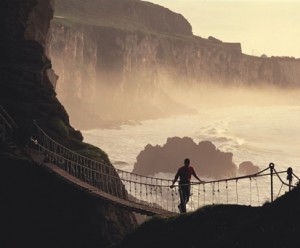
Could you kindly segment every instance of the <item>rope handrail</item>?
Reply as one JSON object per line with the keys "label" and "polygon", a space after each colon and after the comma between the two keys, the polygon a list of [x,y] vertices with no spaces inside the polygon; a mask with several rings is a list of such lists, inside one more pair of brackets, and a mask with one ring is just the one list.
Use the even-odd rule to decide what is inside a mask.
{"label": "rope handrail", "polygon": [[[35,123],[38,131],[38,140],[32,139],[32,141],[38,148],[44,152],[45,157],[49,156],[51,161],[72,175],[90,184],[95,186],[104,192],[130,202],[137,203],[152,208],[163,209],[174,212],[178,211],[174,204],[178,199],[180,188],[178,184],[174,185],[175,189],[169,187],[174,180],[155,177],[151,177],[138,174],[115,168],[110,164],[95,160],[80,154],[65,147],[57,142],[48,135]],[[228,185],[230,181],[235,181],[235,184],[230,186],[232,192],[236,191],[236,204],[240,203],[238,200],[239,197],[237,183],[240,179],[242,184],[245,182],[241,179],[250,179],[250,189],[252,179],[255,179],[257,189],[258,205],[260,203],[257,180],[256,179],[262,177],[270,176],[272,185],[273,174],[276,174],[282,184],[290,187],[293,185],[285,183],[279,175],[288,171],[276,171],[272,162],[268,167],[256,173],[248,175],[201,182],[191,182],[191,188],[195,189],[198,196],[198,207],[199,205],[199,197],[203,194],[203,200],[205,205],[208,198],[213,203],[220,200],[220,183],[226,183],[226,187],[227,203],[233,200],[228,198]],[[206,197],[207,192],[211,192],[211,197]],[[208,183],[213,187],[204,188]],[[271,169],[271,173],[266,173],[267,169]],[[250,191],[250,203],[252,193]],[[158,206],[157,202],[161,203]]]}
{"label": "rope handrail", "polygon": [[12,130],[13,130],[13,128],[7,120],[2,114],[1,112],[0,115],[1,118],[3,122],[4,120],[4,124],[9,128]]}
{"label": "rope handrail", "polygon": [[[85,176],[89,173],[93,173],[94,176],[106,176],[112,179],[120,180],[120,178],[116,176],[110,175],[102,172],[83,165],[74,161],[68,159],[52,151],[37,143],[33,144],[38,147],[44,154],[45,155],[45,159],[44,163],[51,162],[58,165],[60,167],[65,167],[64,170],[68,171],[70,174],[78,178],[83,180],[84,181],[92,181],[90,180],[92,179],[87,176]],[[80,173],[79,174],[79,169],[82,169]],[[127,198],[123,196],[123,197],[119,196],[122,198]],[[76,174],[76,170],[77,168],[77,172]],[[77,176],[75,175],[78,174]]]}
{"label": "rope handrail", "polygon": [[[114,199],[107,198],[107,200],[112,202],[116,204],[116,203],[128,209],[128,208],[140,213],[148,215],[161,214],[169,214],[173,212],[171,212],[162,208],[160,205],[143,201],[141,200],[136,200],[132,197],[129,197],[127,192],[123,190],[121,194],[112,194],[112,192],[107,192],[104,190],[103,192],[110,194],[110,195],[118,198],[112,198]],[[46,152],[55,156],[55,157],[59,157],[65,161],[67,161],[63,156],[56,154],[48,149],[40,145],[35,143],[36,146]],[[103,173],[96,170],[94,170],[94,177],[96,177],[101,178],[98,176],[108,176],[117,180],[119,180],[119,178],[114,176]],[[70,160],[68,161],[73,164],[71,165],[76,165],[83,168],[87,169],[91,169],[85,166]],[[132,205],[124,204],[124,199],[128,202],[132,203]],[[91,183],[92,182],[88,182],[89,185],[96,186],[91,184]],[[129,180],[124,179],[121,181],[127,181]],[[107,196],[103,195],[102,197],[106,198]],[[51,165],[53,161],[49,161]],[[120,199],[120,202],[118,203],[118,199]],[[46,164],[47,166],[47,162],[43,162]],[[123,186],[120,183],[119,186]],[[71,171],[69,173],[72,175]]]}
{"label": "rope handrail", "polygon": [[291,174],[298,179],[299,182],[300,180],[300,178],[294,173]]}
{"label": "rope handrail", "polygon": [[[46,151],[68,162],[70,162],[80,167],[87,169],[91,171],[100,174],[98,175],[103,175],[108,176],[115,179],[120,179],[119,177],[105,173],[99,171],[86,166],[78,163],[78,162],[73,161],[66,158],[61,155],[57,154],[50,150],[39,144],[35,144],[44,150],[48,150]],[[142,185],[153,186],[166,187],[168,186],[155,185],[147,183],[139,182]],[[122,178],[121,180],[124,181],[131,183],[136,183],[136,181],[125,179]]]}
{"label": "rope handrail", "polygon": [[[268,167],[256,173],[248,175],[238,177],[216,180],[201,182],[192,182],[191,184],[197,185],[198,184],[205,184],[222,182],[238,180],[247,178],[251,178],[255,177],[264,176],[270,175],[270,173],[266,174],[261,174],[270,168]],[[92,162],[106,167],[112,170],[111,166],[100,161],[94,160],[90,158],[80,154],[77,152],[73,151],[66,147],[60,144],[53,139],[47,134],[35,123],[35,125],[45,136],[57,145],[64,148],[65,149],[69,152],[75,154],[75,155]],[[141,177],[152,180],[158,180],[167,182],[172,183],[172,180],[168,179],[153,177],[138,174],[119,169],[115,168],[114,168],[116,172],[121,173],[127,173],[134,176]],[[282,172],[276,172],[279,174],[287,172],[285,171],[280,171]],[[295,176],[299,181],[299,179],[295,174]],[[165,187],[169,187],[166,185],[162,186]],[[287,184],[285,183],[285,185],[289,185]]]}
{"label": "rope handrail", "polygon": [[[217,180],[206,181],[200,182],[194,182],[194,181],[189,184],[193,185],[197,185],[206,184],[217,183],[221,182],[234,181],[247,178],[251,179],[252,178],[256,177],[267,176],[271,175],[271,173],[263,174],[261,174],[270,168],[268,167],[256,173],[243,176],[228,178],[221,179]],[[286,171],[281,171],[277,173],[279,174],[286,173]],[[190,185],[188,184],[180,184],[183,185]],[[173,185],[176,186],[180,186],[178,185]]]}
{"label": "rope handrail", "polygon": [[[221,182],[232,181],[247,178],[259,177],[262,173],[269,169],[269,167],[266,168],[256,173],[248,175],[224,179],[216,180],[201,182],[194,182],[190,183],[195,185],[200,184],[205,184]],[[66,147],[60,144],[53,139],[47,134],[36,124],[35,124],[38,129],[49,139],[57,145],[62,147],[70,152],[85,159],[97,164],[97,163],[110,169],[111,169],[111,166],[104,163],[100,161],[94,160],[90,158],[80,154],[77,152],[73,151]],[[172,183],[172,180],[163,178],[160,178],[142,175],[134,173],[119,169],[115,168],[115,170],[119,173],[127,173],[131,175],[145,178],[154,180],[158,180],[167,182]],[[265,174],[261,175],[262,176],[266,176],[271,174],[269,173]],[[287,171],[281,171],[283,172],[278,172],[280,173],[284,173]],[[162,186],[165,187],[169,187],[166,185]],[[176,186],[178,185],[173,185]]]}
{"label": "rope handrail", "polygon": [[2,106],[1,104],[0,107],[0,112],[4,119],[9,123],[11,124],[9,125],[13,128],[18,128],[18,126],[13,119],[6,111]]}
{"label": "rope handrail", "polygon": [[15,141],[15,137],[14,137],[17,126],[13,120],[9,115],[0,104],[0,138],[1,142],[8,144]]}
{"label": "rope handrail", "polygon": [[277,172],[275,168],[274,171],[278,178],[281,182],[283,185],[293,187],[297,187],[293,185],[290,185],[284,182],[279,175],[280,173],[281,172]]}
{"label": "rope handrail", "polygon": [[[62,161],[71,163],[71,166],[77,166],[84,169],[89,170],[89,172],[93,172],[94,173],[94,177],[99,176],[104,176],[108,179],[114,179],[116,184],[119,180],[120,181],[131,184],[135,184],[138,182],[122,178],[96,170],[76,162],[68,159],[58,154],[35,142],[35,140],[32,140],[35,146],[36,146],[51,157],[51,156],[62,159]],[[163,209],[160,205],[143,201],[139,199],[135,199],[132,197],[128,197],[127,194],[129,194],[122,191],[124,190],[115,190],[114,192],[106,189],[106,190],[100,187],[99,188],[99,189],[114,196],[120,197],[121,199],[125,199],[130,202],[137,203],[156,209]],[[163,186],[159,184],[155,185],[147,183],[139,182],[137,183],[141,186],[155,188],[160,188]],[[120,185],[117,187],[121,187],[120,183],[118,183]],[[78,178],[82,179],[82,176]],[[54,162],[52,161],[50,160],[50,162]],[[93,184],[92,182],[89,183]],[[87,180],[90,181],[92,180]]]}
{"label": "rope handrail", "polygon": [[[106,167],[110,169],[112,169],[113,168],[109,165],[97,160],[94,160],[90,158],[80,154],[77,152],[73,151],[66,147],[60,144],[56,141],[53,139],[47,134],[35,123],[35,125],[38,129],[39,131],[43,133],[43,135],[44,135],[58,146],[59,146],[71,153],[73,153],[73,154],[89,161],[93,163],[96,163]],[[117,172],[124,173],[129,173],[132,175],[137,176],[154,180],[158,180],[163,181],[172,182],[172,180],[168,179],[153,177],[147,176],[129,172],[124,170],[114,168]]]}

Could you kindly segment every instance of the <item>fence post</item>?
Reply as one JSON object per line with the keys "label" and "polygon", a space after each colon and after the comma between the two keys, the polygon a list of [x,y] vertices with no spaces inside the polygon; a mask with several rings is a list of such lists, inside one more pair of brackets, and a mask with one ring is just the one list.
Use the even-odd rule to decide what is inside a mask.
{"label": "fence post", "polygon": [[274,167],[274,163],[270,163],[269,165],[270,171],[270,175],[271,179],[270,177],[271,185],[271,202],[273,202],[273,177]]}
{"label": "fence post", "polygon": [[289,182],[289,192],[291,189],[291,185],[293,177],[293,171],[291,167],[290,166],[287,170],[287,179]]}

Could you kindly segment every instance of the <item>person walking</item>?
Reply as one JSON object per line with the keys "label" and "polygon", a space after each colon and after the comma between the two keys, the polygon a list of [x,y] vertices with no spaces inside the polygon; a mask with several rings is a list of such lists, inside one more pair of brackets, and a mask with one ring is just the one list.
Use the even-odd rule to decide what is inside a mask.
{"label": "person walking", "polygon": [[184,160],[184,164],[183,166],[179,168],[177,172],[170,188],[173,188],[175,183],[178,179],[179,177],[179,187],[180,203],[178,206],[180,213],[186,213],[186,204],[188,203],[190,195],[191,183],[191,177],[192,175],[198,180],[202,183],[204,183],[204,181],[199,178],[196,173],[194,169],[190,164],[190,160],[191,159],[187,158]]}

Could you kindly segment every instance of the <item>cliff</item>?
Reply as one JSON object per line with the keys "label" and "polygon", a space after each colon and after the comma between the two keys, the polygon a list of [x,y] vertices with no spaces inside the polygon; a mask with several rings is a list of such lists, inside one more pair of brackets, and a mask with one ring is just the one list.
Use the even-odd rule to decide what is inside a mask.
{"label": "cliff", "polygon": [[[84,128],[102,125],[109,125],[132,119],[139,120],[144,119],[150,116],[154,118],[164,116],[174,105],[177,109],[170,111],[175,113],[190,111],[170,98],[162,87],[162,83],[158,75],[159,66],[155,64],[157,58],[158,41],[152,39],[158,34],[167,37],[171,34],[180,37],[184,35],[191,36],[191,25],[181,16],[159,6],[150,3],[138,1],[98,1],[86,3],[79,1],[57,1],[55,6],[56,12],[56,17],[52,23],[49,53],[55,66],[55,70],[59,78],[56,88],[61,100],[69,111],[76,126]],[[89,122],[85,121],[88,116]],[[83,5],[85,10],[81,10]],[[168,22],[171,18],[172,22]]]}
{"label": "cliff", "polygon": [[91,198],[73,186],[65,183],[60,179],[50,174],[31,161],[24,152],[24,148],[28,143],[29,137],[35,133],[34,120],[49,134],[56,140],[76,151],[87,154],[95,159],[100,159],[110,164],[108,157],[104,152],[97,148],[83,142],[81,133],[70,125],[68,114],[58,100],[49,76],[55,77],[51,70],[52,66],[46,52],[50,23],[53,13],[50,0],[3,0],[0,4],[0,22],[2,34],[0,41],[0,70],[1,78],[0,103],[17,123],[18,127],[15,136],[13,148],[1,140],[0,146],[1,184],[1,247],[82,247],[86,245],[90,247],[100,247],[107,246],[122,238],[126,232],[135,226],[136,222],[133,214],[101,201]]}
{"label": "cliff", "polygon": [[[50,55],[54,64],[54,68],[59,77],[56,87],[59,97],[69,111],[76,126],[89,128],[106,123],[102,120],[118,121],[134,119],[138,120],[182,113],[191,113],[192,110],[181,104],[174,93],[174,89],[180,92],[198,92],[200,98],[203,93],[201,87],[209,85],[215,85],[227,87],[249,87],[274,86],[280,88],[300,88],[300,59],[280,57],[256,57],[243,54],[240,43],[226,43],[212,37],[206,39],[192,35],[190,24],[180,15],[174,13],[160,6],[141,1],[117,1],[99,0],[91,2],[77,1],[75,5],[72,1],[62,0],[55,3],[55,19],[51,24]],[[84,120],[88,115],[90,122],[86,124]]]}
{"label": "cliff", "polygon": [[31,1],[3,1],[3,13],[1,16],[1,24],[4,34],[1,39],[1,97],[1,104],[11,115],[20,127],[23,138],[23,143],[32,133],[32,123],[34,119],[48,131],[53,133],[53,126],[57,125],[57,120],[60,120],[74,139],[82,140],[81,134],[70,126],[68,114],[58,100],[51,82],[47,76],[52,67],[51,62],[44,51],[46,45],[47,35],[50,25],[50,21],[53,15],[53,11],[50,7],[49,1],[42,1],[38,2],[33,0]]}

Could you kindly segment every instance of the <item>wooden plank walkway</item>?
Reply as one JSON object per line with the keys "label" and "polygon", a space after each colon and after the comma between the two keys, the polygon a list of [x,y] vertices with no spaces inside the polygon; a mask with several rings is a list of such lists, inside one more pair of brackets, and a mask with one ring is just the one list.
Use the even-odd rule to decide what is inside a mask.
{"label": "wooden plank walkway", "polygon": [[125,209],[131,211],[150,216],[157,215],[172,215],[177,213],[170,212],[164,209],[155,208],[134,202],[119,198],[102,191],[99,189],[87,183],[82,181],[75,177],[74,177],[67,172],[52,163],[43,163],[44,156],[41,154],[33,150],[27,150],[28,153],[34,162],[35,162],[46,169],[51,173],[53,173],[58,176],[63,180],[84,191],[89,194],[93,195],[93,197],[100,198],[113,204],[117,206]]}

